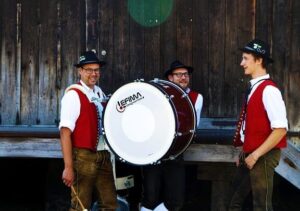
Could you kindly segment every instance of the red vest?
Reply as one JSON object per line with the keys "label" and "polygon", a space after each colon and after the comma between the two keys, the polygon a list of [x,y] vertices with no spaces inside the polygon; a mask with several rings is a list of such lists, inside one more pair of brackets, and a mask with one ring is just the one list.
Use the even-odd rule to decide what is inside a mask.
{"label": "red vest", "polygon": [[[270,134],[272,130],[270,126],[270,122],[268,118],[267,113],[264,107],[262,99],[263,97],[263,91],[267,85],[271,85],[276,87],[275,83],[270,80],[266,80],[260,84],[254,92],[249,100],[247,107],[246,127],[245,130],[245,138],[243,148],[243,152],[251,152],[258,148],[266,139]],[[281,148],[286,147],[286,137],[285,135],[275,148]]]}
{"label": "red vest", "polygon": [[199,94],[196,92],[191,90],[188,94],[189,97],[194,106],[195,106],[196,101]]}
{"label": "red vest", "polygon": [[98,123],[96,107],[93,102],[92,104],[86,95],[79,90],[75,88],[70,89],[76,91],[79,96],[81,105],[80,110],[80,114],[76,122],[75,128],[72,134],[72,137],[73,147],[80,148],[84,148],[96,151],[97,144],[98,140]]}

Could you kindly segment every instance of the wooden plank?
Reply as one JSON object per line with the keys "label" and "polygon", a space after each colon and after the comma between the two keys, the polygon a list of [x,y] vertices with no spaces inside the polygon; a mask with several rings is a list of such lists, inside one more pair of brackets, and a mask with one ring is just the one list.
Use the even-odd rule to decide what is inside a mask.
{"label": "wooden plank", "polygon": [[169,17],[167,19],[160,27],[160,71],[161,69],[160,77],[163,78],[163,76],[164,72],[168,69],[170,64],[176,59],[176,32],[175,34],[176,28],[176,1],[173,1],[172,10]]}
{"label": "wooden plank", "polygon": [[271,0],[256,0],[256,6],[255,13],[256,17],[255,26],[255,35],[256,37],[265,41],[269,43],[271,43],[272,32],[273,28],[272,30],[273,8],[273,1]]}
{"label": "wooden plank", "polygon": [[[21,107],[21,114],[22,124],[38,124],[38,111],[39,79],[39,74],[40,74],[38,66],[39,62],[38,52],[39,52],[39,33],[40,28],[37,24],[39,21],[39,17],[40,13],[38,13],[39,9],[38,0],[32,1],[23,1],[22,4],[22,53],[22,84]],[[28,83],[29,80],[32,83]]]}
{"label": "wooden plank", "polygon": [[289,46],[291,46],[290,39],[285,39],[290,36],[291,30],[291,23],[290,16],[285,15],[291,13],[291,6],[292,0],[279,0],[274,2],[273,28],[272,32],[273,40],[272,50],[273,48],[272,58],[276,61],[272,66],[272,72],[271,72],[273,80],[277,82],[278,87],[285,93],[288,86],[288,81],[289,63],[287,62],[290,55],[290,50]]}
{"label": "wooden plank", "polygon": [[290,65],[288,82],[289,80],[288,89],[288,102],[287,106],[289,125],[290,123],[290,129],[294,131],[300,131],[300,115],[299,111],[300,103],[299,101],[300,97],[300,73],[299,69],[300,59],[299,53],[300,51],[300,12],[299,14],[300,6],[300,1],[293,1],[291,9],[292,18],[291,29],[290,37],[286,38],[290,40],[290,54],[289,61]]}
{"label": "wooden plank", "polygon": [[[237,26],[236,25],[238,36],[236,44],[237,46],[236,51],[238,52],[238,56],[236,58],[236,65],[237,69],[235,74],[232,73],[232,77],[236,77],[235,85],[236,86],[232,88],[237,96],[236,102],[235,106],[236,106],[237,113],[235,113],[236,117],[234,118],[238,119],[239,115],[242,105],[247,84],[249,80],[244,74],[244,72],[240,65],[242,54],[243,53],[237,49],[244,47],[248,42],[254,38],[255,34],[255,0],[250,1],[246,1],[242,2],[238,1],[238,10],[237,19],[242,21],[238,21]],[[226,79],[231,76],[229,76],[228,76]]]}
{"label": "wooden plank", "polygon": [[151,79],[158,78],[162,78],[164,71],[165,70],[160,70],[160,29],[159,25],[154,27],[148,28],[145,29],[145,56],[144,54],[145,60],[145,65],[144,69],[145,69],[144,77],[146,81],[153,80]]}
{"label": "wooden plank", "polygon": [[220,117],[224,116],[223,112],[224,112],[222,108],[224,103],[223,101],[224,89],[224,53],[225,39],[224,35],[225,29],[225,1],[212,0],[209,4],[209,62],[210,60],[209,67],[209,78],[208,76],[209,84],[209,88],[208,92],[209,96],[209,116]]}
{"label": "wooden plank", "polygon": [[[144,75],[145,80],[147,81],[151,80],[155,78],[162,78],[163,72],[160,68],[160,26],[162,25],[156,25],[152,26],[145,26],[145,37],[144,35],[145,43],[145,52],[144,56],[145,60]],[[144,13],[148,13],[148,16],[144,15],[150,20],[145,20],[145,22],[153,22],[157,21],[156,16],[156,14],[161,14],[162,11],[160,2],[158,1],[154,1],[152,5],[152,8],[148,8],[151,4],[145,2],[145,9]],[[149,11],[146,10],[148,9]]]}
{"label": "wooden plank", "polygon": [[192,46],[193,42],[192,43],[193,27],[192,29],[193,23],[193,1],[191,0],[187,0],[183,1],[177,1],[176,9],[177,25],[177,58],[185,64],[191,66],[193,62]]}
{"label": "wooden plank", "polygon": [[204,144],[192,144],[186,151],[184,154],[184,159],[185,161],[194,162],[224,162],[234,162],[238,155],[238,149],[234,147],[231,145],[224,145]]}
{"label": "wooden plank", "polygon": [[[129,21],[130,30],[129,33],[130,35],[129,40],[130,44],[129,49],[129,57],[130,61],[129,62],[130,66],[128,71],[129,75],[129,80],[131,81],[144,78],[145,74],[145,55],[144,55],[146,50],[145,45],[145,28],[141,25],[137,23],[134,19],[130,18]],[[140,10],[141,16],[140,14],[141,18],[145,11],[144,10]],[[141,4],[145,3],[141,0]]]}
{"label": "wooden plank", "polygon": [[[17,3],[16,20],[16,63],[16,80],[15,78],[16,95],[17,95],[15,104],[16,106],[17,111],[19,111],[21,110],[20,106],[21,108],[21,46],[22,48],[21,42],[22,44],[21,31],[22,24],[21,17],[22,10],[21,5],[21,3]],[[21,123],[20,114],[17,113],[16,125]]]}
{"label": "wooden plank", "polygon": [[[58,90],[57,95],[58,93],[58,105],[59,103],[59,99],[61,98],[62,78],[62,50],[61,41],[62,41],[61,37],[62,33],[61,34],[62,28],[61,7],[61,6],[60,2],[57,2],[56,5],[56,46],[56,51],[55,49],[56,55],[56,89]],[[59,112],[58,115],[57,119],[59,119]]]}
{"label": "wooden plank", "polygon": [[251,1],[238,2],[238,19],[244,21],[239,21],[238,26],[238,35],[239,33],[238,42],[238,47],[244,47],[246,44],[248,42],[255,37],[256,17],[256,0],[249,0]]}
{"label": "wooden plank", "polygon": [[113,36],[114,22],[114,1],[108,0],[103,0],[99,6],[99,53],[101,59],[107,61],[107,65],[102,68],[102,72],[100,80],[100,85],[103,89],[105,93],[111,93],[114,88],[113,83],[113,76],[114,68],[113,64],[114,60],[114,50],[113,46],[114,46],[113,42],[114,42]]}
{"label": "wooden plank", "polygon": [[38,104],[38,120],[37,124],[48,125],[53,125],[57,124],[58,120],[58,109],[59,111],[57,92],[56,88],[57,74],[56,67],[56,63],[57,55],[56,57],[57,45],[56,35],[57,31],[57,5],[55,1],[49,1],[45,2],[41,0],[40,5],[40,13],[39,38],[39,81]]}
{"label": "wooden plank", "polygon": [[86,43],[86,47],[88,50],[95,49],[98,51],[99,47],[99,33],[98,20],[99,22],[98,12],[100,1],[96,0],[86,0]]}
{"label": "wooden plank", "polygon": [[208,1],[193,1],[193,12],[192,31],[193,29],[192,37],[193,35],[192,42],[192,47],[193,63],[194,71],[191,79],[192,87],[195,90],[199,92],[203,95],[204,100],[204,105],[202,111],[201,116],[208,116],[208,106],[210,103],[208,97],[209,82],[207,79],[209,75],[209,59],[208,48],[209,50],[208,42],[209,38],[208,34],[209,26],[208,18],[209,15],[208,10],[209,12],[208,6],[209,7]]}
{"label": "wooden plank", "polygon": [[224,100],[223,109],[224,117],[232,117],[232,115],[238,115],[238,111],[240,106],[237,98],[240,91],[240,81],[241,71],[239,66],[237,65],[239,61],[241,53],[237,50],[238,42],[238,29],[237,25],[239,25],[238,10],[238,1],[232,0],[228,0],[230,1],[226,1],[225,36],[225,48],[224,77],[224,89],[223,102]]}
{"label": "wooden plank", "polygon": [[47,139],[35,138],[31,138],[27,140],[22,138],[1,138],[0,145],[0,157],[13,157],[40,158],[62,158],[62,156],[60,144],[59,139]]}
{"label": "wooden plank", "polygon": [[114,5],[115,14],[114,12],[114,28],[113,39],[114,37],[113,46],[114,52],[113,65],[114,63],[113,70],[113,87],[118,88],[125,83],[130,81],[128,76],[129,62],[129,16],[126,5],[126,1],[119,1],[116,3]]}
{"label": "wooden plank", "polygon": [[16,63],[17,55],[16,49],[17,45],[17,14],[17,5],[16,1],[5,0],[1,2],[1,6],[2,10],[1,17],[2,21],[1,30],[1,58],[0,89],[0,124],[14,124],[19,123],[19,117],[20,113],[19,106],[19,101],[20,93],[17,93],[16,86],[14,86],[20,82],[16,81],[17,77]]}
{"label": "wooden plank", "polygon": [[85,21],[84,15],[85,11],[81,8],[85,8],[82,1],[65,0],[58,3],[58,7],[60,12],[60,17],[61,29],[60,33],[61,45],[62,66],[61,71],[61,88],[58,92],[58,99],[60,99],[64,93],[65,88],[71,84],[78,81],[79,76],[74,64],[78,62],[79,55],[85,50],[85,44],[83,46],[81,38],[85,41]]}
{"label": "wooden plank", "polygon": [[[238,49],[239,45],[238,39],[240,35],[239,32],[239,26],[246,24],[240,22],[241,18],[239,12],[239,7],[246,7],[250,5],[246,3],[240,4],[239,5],[239,1],[232,0],[230,1],[226,1],[226,20],[225,27],[225,49],[224,84],[224,92],[223,99],[224,103],[222,109],[223,109],[224,117],[238,116],[241,105],[240,100],[242,91],[245,90],[241,78],[243,78],[243,72],[239,65],[240,63],[241,53]],[[245,14],[250,15],[246,17],[251,17],[251,10],[246,13],[242,15],[246,18]]]}

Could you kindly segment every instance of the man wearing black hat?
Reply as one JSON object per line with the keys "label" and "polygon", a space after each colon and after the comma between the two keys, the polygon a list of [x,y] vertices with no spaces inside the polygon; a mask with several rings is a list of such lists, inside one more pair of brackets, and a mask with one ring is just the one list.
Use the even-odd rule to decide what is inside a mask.
{"label": "man wearing black hat", "polygon": [[272,205],[273,177],[275,168],[279,162],[281,153],[280,149],[286,146],[286,133],[288,128],[288,124],[286,116],[286,108],[280,92],[275,83],[271,80],[266,68],[268,64],[274,62],[270,57],[270,50],[268,45],[264,42],[258,39],[254,39],[243,48],[239,49],[243,52],[240,65],[244,70],[245,75],[251,76],[250,84],[250,88],[246,94],[245,100],[240,119],[234,139],[234,146],[243,146],[237,164],[237,173],[233,183],[233,193],[229,207],[229,211],[238,210],[242,210],[243,201],[252,191],[253,205],[253,211],[260,211],[273,210]]}
{"label": "man wearing black hat", "polygon": [[65,165],[62,176],[62,179],[65,185],[72,188],[71,199],[71,206],[70,210],[82,210],[81,202],[85,208],[90,209],[92,202],[92,192],[96,190],[98,203],[101,209],[114,211],[117,207],[117,202],[116,191],[114,183],[112,165],[110,157],[110,153],[104,141],[101,130],[101,123],[103,107],[102,104],[105,98],[105,96],[101,89],[96,84],[99,80],[101,72],[100,71],[105,62],[99,60],[94,51],[87,51],[80,56],[79,63],[74,65],[79,69],[80,81],[78,84],[74,84],[67,88],[61,102],[61,115],[59,128],[60,132],[62,151]]}
{"label": "man wearing black hat", "polygon": [[[162,161],[161,164],[145,166],[143,168],[143,194],[141,211],[148,211],[152,210],[159,211],[164,211],[168,210],[173,211],[177,211],[181,209],[183,205],[184,201],[185,189],[185,169],[184,165],[182,161],[182,156],[178,156],[175,160]],[[189,88],[190,76],[193,72],[193,68],[185,65],[177,60],[172,62],[169,69],[165,73],[165,78],[175,83],[185,90],[190,98],[195,107],[196,113],[197,126],[199,126],[201,110],[202,109],[203,99],[202,95],[194,91]],[[163,193],[163,197],[164,198],[160,199],[160,195],[161,191]]]}

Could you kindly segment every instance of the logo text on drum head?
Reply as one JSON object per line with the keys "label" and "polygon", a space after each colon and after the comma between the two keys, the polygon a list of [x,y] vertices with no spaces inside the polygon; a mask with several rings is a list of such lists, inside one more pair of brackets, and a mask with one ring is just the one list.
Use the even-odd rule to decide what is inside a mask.
{"label": "logo text on drum head", "polygon": [[139,92],[135,93],[137,94],[132,94],[132,95],[125,98],[119,101],[117,101],[117,103],[116,108],[118,112],[124,112],[125,108],[144,98],[144,96]]}

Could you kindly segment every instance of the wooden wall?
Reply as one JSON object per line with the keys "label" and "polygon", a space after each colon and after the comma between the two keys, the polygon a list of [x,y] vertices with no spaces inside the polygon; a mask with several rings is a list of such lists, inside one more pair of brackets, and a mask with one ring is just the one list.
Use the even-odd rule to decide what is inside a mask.
{"label": "wooden wall", "polygon": [[[73,66],[81,52],[86,49],[96,48],[103,59],[107,60],[108,64],[104,69],[100,84],[107,93],[112,93],[122,85],[142,77],[147,81],[156,77],[161,78],[165,70],[174,59],[179,59],[196,69],[192,77],[192,87],[204,95],[203,117],[212,118],[236,118],[240,107],[245,84],[248,79],[243,76],[243,71],[239,66],[241,55],[238,49],[255,37],[267,40],[271,45],[273,58],[276,62],[268,69],[272,76],[282,89],[287,107],[291,131],[300,131],[299,93],[300,87],[300,1],[293,0],[174,0],[171,13],[166,21],[157,26],[147,27],[136,22],[128,12],[128,1],[122,0],[0,0],[0,7],[0,114],[0,125],[56,125],[59,120],[59,112],[60,100],[66,87],[78,79],[77,73]],[[106,55],[101,55],[104,50]]]}

